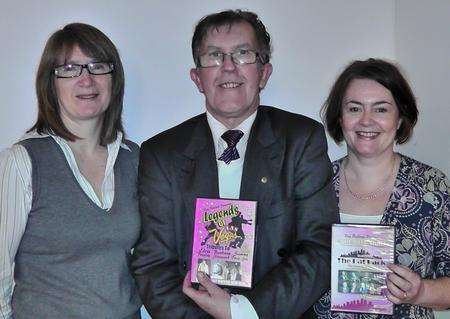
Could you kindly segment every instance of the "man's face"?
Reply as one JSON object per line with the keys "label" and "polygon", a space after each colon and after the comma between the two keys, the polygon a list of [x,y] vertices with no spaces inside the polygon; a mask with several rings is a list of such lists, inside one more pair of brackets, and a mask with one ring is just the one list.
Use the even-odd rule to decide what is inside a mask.
{"label": "man's face", "polygon": [[[200,92],[205,95],[206,109],[219,121],[229,128],[233,128],[237,126],[249,116],[254,113],[259,105],[259,91],[264,88],[272,71],[272,66],[268,63],[264,65],[258,62],[251,64],[235,65],[229,56],[225,56],[223,64],[218,66],[204,68],[200,67],[191,70],[190,74],[192,79],[197,86]],[[200,55],[207,53],[217,52],[228,53],[233,52],[239,49],[246,49],[258,51],[258,48],[253,29],[250,24],[244,22],[232,25],[230,29],[227,25],[219,28],[220,29],[213,28],[209,31],[200,48]]]}

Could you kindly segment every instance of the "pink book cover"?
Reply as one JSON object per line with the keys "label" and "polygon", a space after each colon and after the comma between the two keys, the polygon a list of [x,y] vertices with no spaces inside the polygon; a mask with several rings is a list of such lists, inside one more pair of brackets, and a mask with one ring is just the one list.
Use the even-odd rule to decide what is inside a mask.
{"label": "pink book cover", "polygon": [[197,272],[201,271],[207,274],[213,282],[221,286],[228,286],[251,289],[252,285],[253,260],[255,245],[256,201],[250,201],[227,199],[219,199],[197,198],[196,203],[191,266],[191,282],[198,283]]}
{"label": "pink book cover", "polygon": [[387,288],[386,283],[387,273],[391,271],[387,268],[387,264],[394,262],[395,231],[393,226],[350,224],[333,224],[332,230],[331,300],[331,311],[339,311],[378,314],[393,314],[393,305],[386,297]]}

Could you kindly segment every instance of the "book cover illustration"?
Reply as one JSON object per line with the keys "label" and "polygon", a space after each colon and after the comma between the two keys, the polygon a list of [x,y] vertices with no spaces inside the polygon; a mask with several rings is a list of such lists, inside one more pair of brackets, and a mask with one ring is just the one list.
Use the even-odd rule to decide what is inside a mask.
{"label": "book cover illustration", "polygon": [[394,226],[349,224],[333,224],[332,229],[331,307],[331,311],[340,311],[379,314],[393,314],[393,305],[386,297],[387,288],[386,283],[387,273],[391,271],[387,268],[387,263],[394,263],[394,245],[395,233]]}
{"label": "book cover illustration", "polygon": [[191,282],[198,283],[197,272],[201,271],[209,275],[212,281],[218,285],[245,288],[251,288],[252,282],[253,259],[255,242],[256,202],[252,201],[225,199],[217,199],[197,198],[195,212],[195,220],[193,238],[193,244],[191,264]]}

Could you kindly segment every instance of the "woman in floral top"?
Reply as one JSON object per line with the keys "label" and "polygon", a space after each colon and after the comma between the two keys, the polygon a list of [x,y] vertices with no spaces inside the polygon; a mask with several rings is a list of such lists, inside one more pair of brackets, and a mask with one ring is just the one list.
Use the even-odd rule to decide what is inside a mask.
{"label": "woman in floral top", "polygon": [[442,172],[406,156],[394,152],[394,143],[404,144],[410,137],[418,115],[415,99],[407,82],[394,65],[382,60],[371,59],[364,61],[356,61],[350,64],[337,79],[323,108],[323,114],[328,132],[337,143],[345,140],[347,147],[347,156],[333,163],[335,189],[339,202],[341,222],[395,225],[395,263],[388,266],[392,272],[387,277],[387,298],[395,304],[393,315],[375,315],[338,312],[330,312],[330,293],[325,294],[310,310],[304,318],[434,318],[432,309],[444,309],[450,307],[450,216],[449,181]]}

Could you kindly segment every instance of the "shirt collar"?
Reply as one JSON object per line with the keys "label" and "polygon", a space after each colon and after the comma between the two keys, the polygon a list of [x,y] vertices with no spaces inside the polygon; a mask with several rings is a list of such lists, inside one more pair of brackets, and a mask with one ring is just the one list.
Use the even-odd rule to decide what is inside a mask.
{"label": "shirt collar", "polygon": [[[40,134],[36,131],[35,130],[26,133],[20,138],[19,142],[20,141],[33,138],[43,138],[51,136],[52,137],[56,140],[60,141],[62,143],[67,143],[64,139],[56,135],[48,133],[44,133]],[[123,142],[123,134],[122,132],[118,132],[116,140],[111,143],[107,145],[108,151],[108,152],[112,151],[116,153],[120,147],[126,150],[131,152],[131,149],[124,143]]]}
{"label": "shirt collar", "polygon": [[[213,117],[210,112],[206,111],[207,119],[212,135],[216,152],[223,147],[224,144],[226,148],[226,142],[220,136],[229,129],[223,124]],[[257,114],[257,110],[253,113],[246,119],[236,127],[232,129],[241,130],[244,134],[237,146],[239,149],[239,145],[242,144],[246,145],[248,140],[250,131],[255,119]]]}

